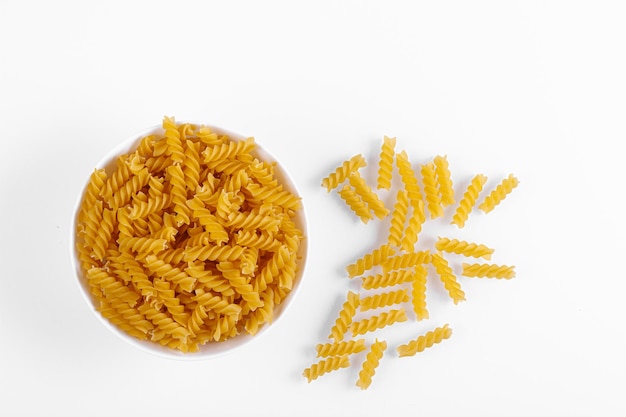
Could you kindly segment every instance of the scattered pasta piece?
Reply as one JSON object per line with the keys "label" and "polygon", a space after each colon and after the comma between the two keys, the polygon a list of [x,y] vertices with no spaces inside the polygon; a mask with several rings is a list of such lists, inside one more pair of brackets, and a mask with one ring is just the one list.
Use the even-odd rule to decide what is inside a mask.
{"label": "scattered pasta piece", "polygon": [[388,242],[389,246],[394,246],[399,247],[401,243],[404,232],[408,209],[408,192],[405,190],[399,190],[396,198],[396,202],[393,209],[392,214],[388,238]]}
{"label": "scattered pasta piece", "polygon": [[364,158],[361,154],[357,154],[348,160],[343,162],[341,166],[337,167],[333,173],[326,177],[322,181],[322,186],[326,188],[328,192],[337,187],[342,183],[354,172],[356,172],[361,168],[366,166],[366,162]]}
{"label": "scattered pasta piece", "polygon": [[377,189],[391,189],[392,172],[393,166],[394,149],[396,142],[396,138],[390,138],[386,136],[383,139],[383,143],[381,147],[379,164],[378,166]]}
{"label": "scattered pasta piece", "polygon": [[441,198],[441,204],[445,207],[449,206],[455,203],[453,186],[448,162],[446,156],[438,156],[434,158],[435,169]]}
{"label": "scattered pasta piece", "polygon": [[486,260],[490,260],[494,250],[483,245],[456,239],[452,239],[440,236],[435,244],[435,248],[439,251],[464,255],[464,256],[477,258],[481,257]]}
{"label": "scattered pasta piece", "polygon": [[494,209],[498,205],[511,193],[513,189],[517,187],[519,183],[518,179],[511,173],[507,178],[503,179],[500,184],[498,184],[494,190],[486,196],[483,202],[477,207],[483,211],[483,212],[488,213]]}
{"label": "scattered pasta piece", "polygon": [[408,289],[398,289],[400,290],[391,291],[373,295],[363,298],[360,303],[359,307],[361,311],[367,311],[367,310],[390,306],[408,301],[409,299]]}
{"label": "scattered pasta piece", "polygon": [[365,360],[362,364],[356,384],[356,386],[364,390],[368,388],[372,383],[372,379],[383,355],[385,350],[387,349],[387,345],[386,341],[379,341],[377,338],[374,343],[371,345],[370,350],[367,354]]}
{"label": "scattered pasta piece", "polygon": [[388,257],[394,255],[394,250],[389,245],[385,244],[362,257],[346,267],[346,270],[351,278],[362,274],[366,271],[371,269],[375,266],[380,265],[387,260]]}
{"label": "scattered pasta piece", "polygon": [[385,207],[383,202],[367,183],[364,178],[359,175],[358,172],[352,172],[349,177],[349,183],[353,186],[355,191],[373,212],[376,217],[382,219],[389,214],[389,210]]}
{"label": "scattered pasta piece", "polygon": [[399,357],[413,356],[417,353],[421,352],[430,347],[441,342],[445,339],[451,338],[452,330],[447,323],[445,325],[428,332],[405,344],[398,346],[397,350]]}
{"label": "scattered pasta piece", "polygon": [[405,230],[401,244],[402,248],[405,252],[413,252],[423,225],[425,223],[426,219],[424,211],[424,204],[422,200],[419,200],[416,204],[412,206],[413,210],[413,215],[409,219],[408,225]]}
{"label": "scattered pasta piece", "polygon": [[475,203],[487,180],[487,177],[479,173],[478,175],[474,176],[467,188],[452,218],[452,224],[454,224],[460,228],[463,228]]}
{"label": "scattered pasta piece", "polygon": [[340,197],[343,199],[350,208],[360,219],[365,225],[368,222],[374,218],[368,206],[363,200],[359,194],[358,195],[352,186],[345,184],[343,188],[339,192]]}
{"label": "scattered pasta piece", "polygon": [[351,354],[358,353],[366,349],[365,339],[358,339],[356,340],[352,340],[330,343],[320,344],[316,345],[317,357],[322,357],[341,356],[347,354]]}
{"label": "scattered pasta piece", "polygon": [[353,323],[350,328],[353,336],[366,334],[366,333],[374,331],[399,322],[404,322],[408,320],[405,309],[401,308],[402,309],[394,309],[366,319]]}
{"label": "scattered pasta piece", "polygon": [[368,290],[398,285],[404,283],[411,282],[413,278],[413,271],[409,269],[405,269],[403,270],[396,270],[381,274],[378,274],[362,277],[362,283],[361,285],[364,290]]}
{"label": "scattered pasta piece", "polygon": [[468,277],[507,279],[515,278],[514,266],[491,264],[482,264],[476,263],[472,264],[464,263],[462,265],[463,270],[461,275]]}
{"label": "scattered pasta piece", "polygon": [[307,368],[303,372],[303,376],[307,379],[309,383],[314,380],[327,373],[338,370],[342,368],[346,368],[350,366],[349,356],[346,354],[343,355],[330,357],[326,359],[323,359]]}
{"label": "scattered pasta piece", "polygon": [[430,263],[431,255],[429,250],[407,253],[400,255],[389,257],[382,263],[383,271],[388,272],[401,269],[413,267],[417,265]]}
{"label": "scattered pasta piece", "polygon": [[465,294],[462,290],[455,276],[452,271],[452,269],[446,259],[439,253],[432,254],[432,263],[440,277],[440,278],[449,294],[455,304],[465,300]]}
{"label": "scattered pasta piece", "polygon": [[360,303],[360,295],[351,291],[347,294],[347,300],[344,302],[329,336],[329,338],[333,338],[337,342],[341,341],[345,333],[348,329],[352,322],[353,318]]}
{"label": "scattered pasta piece", "polygon": [[412,287],[412,303],[414,312],[418,321],[420,321],[429,318],[429,313],[427,309],[426,296],[426,288],[427,270],[424,265],[419,265],[415,267],[415,272],[413,276]]}
{"label": "scattered pasta piece", "polygon": [[422,164],[421,171],[428,210],[429,210],[431,219],[434,219],[443,216],[443,208],[441,204],[441,198],[439,194],[439,187],[437,181],[435,167],[433,163]]}
{"label": "scattered pasta piece", "polygon": [[418,183],[417,177],[408,158],[406,151],[403,151],[396,155],[396,162],[401,179],[404,185],[404,188],[408,193],[410,204],[415,207],[418,201],[422,201],[423,199]]}

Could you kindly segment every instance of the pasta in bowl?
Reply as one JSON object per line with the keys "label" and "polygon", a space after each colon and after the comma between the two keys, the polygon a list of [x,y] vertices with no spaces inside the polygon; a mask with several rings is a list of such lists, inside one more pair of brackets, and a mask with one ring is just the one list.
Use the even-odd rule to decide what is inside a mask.
{"label": "pasta in bowl", "polygon": [[195,358],[214,357],[244,345],[263,332],[284,312],[300,283],[306,260],[306,218],[299,193],[287,173],[268,152],[256,144],[254,139],[200,124],[175,122],[174,118],[164,117],[162,124],[128,140],[106,155],[94,170],[77,202],[71,236],[72,257],[82,292],[98,318],[112,331],[137,347],[168,357]]}

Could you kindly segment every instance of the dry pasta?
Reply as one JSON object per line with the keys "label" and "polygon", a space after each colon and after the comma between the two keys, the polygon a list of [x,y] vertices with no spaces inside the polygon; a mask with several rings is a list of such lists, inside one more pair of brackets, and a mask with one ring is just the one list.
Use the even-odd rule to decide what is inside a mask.
{"label": "dry pasta", "polygon": [[421,352],[446,339],[450,338],[452,334],[452,330],[447,323],[443,326],[435,329],[417,337],[417,338],[405,344],[398,346],[397,350],[399,357],[413,356],[417,353]]}
{"label": "dry pasta", "polygon": [[395,304],[399,304],[408,301],[409,299],[408,289],[399,289],[399,290],[384,292],[385,293],[376,294],[366,297],[362,298],[360,302],[359,307],[361,311],[365,311],[382,307],[391,306]]}
{"label": "dry pasta", "polygon": [[453,300],[455,304],[465,300],[465,294],[457,280],[447,260],[439,252],[432,255],[431,261],[450,296]]}
{"label": "dry pasta", "polygon": [[329,338],[333,338],[337,343],[343,339],[345,333],[352,323],[353,318],[360,303],[360,297],[358,293],[350,291],[347,295],[347,299],[343,304],[334,325],[332,326]]}
{"label": "dry pasta", "polygon": [[498,184],[494,190],[486,196],[484,200],[478,207],[480,209],[484,212],[487,213],[491,211],[505,199],[507,195],[511,193],[513,189],[517,187],[519,183],[518,179],[511,173],[507,178],[503,179],[500,184]]}
{"label": "dry pasta", "polygon": [[377,338],[374,343],[371,345],[370,350],[367,354],[365,359],[361,366],[356,384],[356,386],[364,390],[368,388],[372,383],[372,379],[383,355],[385,350],[387,349],[387,345],[386,341],[379,341]]}
{"label": "dry pasta", "polygon": [[395,323],[408,321],[406,311],[402,308],[398,309],[394,309],[380,313],[380,314],[353,323],[350,327],[353,336],[365,334],[391,325]]}
{"label": "dry pasta", "polygon": [[427,270],[424,265],[419,265],[415,267],[415,272],[413,277],[411,299],[414,312],[418,321],[429,318],[429,313],[427,309],[426,296],[426,290]]}
{"label": "dry pasta", "polygon": [[367,204],[363,200],[359,194],[357,194],[354,188],[347,184],[345,184],[343,188],[339,192],[340,197],[343,199],[350,208],[360,219],[365,224],[374,218]]}
{"label": "dry pasta", "polygon": [[406,219],[408,210],[408,192],[405,190],[401,190],[397,192],[396,202],[392,214],[388,237],[388,244],[391,246],[399,247],[401,243],[405,228]]}
{"label": "dry pasta", "polygon": [[256,334],[261,326],[271,322],[274,309],[292,289],[298,268],[298,254],[304,235],[293,221],[300,209],[300,199],[283,188],[270,164],[256,158],[254,138],[234,141],[205,127],[176,123],[173,117],[164,117],[162,127],[164,133],[145,136],[136,149],[118,157],[112,170],[98,169],[91,175],[77,214],[76,248],[82,272],[97,309],[113,324],[132,336],[185,352],[194,352],[208,342],[225,340],[242,333]]}
{"label": "dry pasta", "polygon": [[490,260],[493,253],[494,249],[489,248],[484,245],[457,239],[452,239],[440,236],[435,244],[435,248],[439,251],[464,255],[464,256],[477,258],[482,257],[483,259]]}
{"label": "dry pasta", "polygon": [[322,180],[322,186],[326,188],[328,192],[337,187],[349,177],[351,173],[356,172],[362,167],[366,166],[365,158],[359,153],[348,160],[343,162],[341,166],[337,167],[334,171]]}
{"label": "dry pasta", "polygon": [[452,224],[454,224],[460,228],[463,228],[475,203],[487,180],[487,177],[481,174],[478,174],[472,178],[452,218]]}
{"label": "dry pasta", "polygon": [[413,271],[409,269],[402,270],[398,270],[387,272],[387,273],[371,275],[362,277],[362,281],[361,285],[364,290],[368,290],[392,286],[412,281]]}
{"label": "dry pasta", "polygon": [[341,356],[347,354],[351,354],[358,353],[366,349],[365,339],[358,339],[356,340],[352,340],[329,343],[319,344],[316,347],[317,357],[322,357]]}
{"label": "dry pasta", "polygon": [[454,194],[454,190],[451,178],[448,161],[446,156],[435,156],[434,161],[435,169],[437,177],[437,181],[441,198],[441,204],[446,207],[455,203]]}
{"label": "dry pasta", "polygon": [[441,198],[439,192],[439,186],[437,182],[435,167],[433,162],[422,165],[421,171],[424,187],[425,197],[430,215],[431,219],[434,219],[443,216],[443,209],[441,203]]}
{"label": "dry pasta", "polygon": [[386,136],[383,139],[383,143],[381,147],[378,169],[377,186],[378,189],[390,189],[391,185],[393,165],[394,150],[396,142],[396,138],[390,138]]}
{"label": "dry pasta", "polygon": [[468,277],[488,278],[507,279],[515,278],[515,273],[514,266],[491,264],[485,264],[473,263],[475,264],[462,263],[462,275]]}
{"label": "dry pasta", "polygon": [[354,277],[360,275],[376,266],[380,265],[387,260],[388,257],[394,254],[394,250],[387,244],[385,244],[360,258],[346,267],[349,277]]}
{"label": "dry pasta", "polygon": [[353,186],[355,191],[373,212],[377,218],[382,219],[389,214],[389,210],[385,207],[383,202],[367,183],[364,178],[359,175],[358,172],[352,172],[349,177],[349,183]]}
{"label": "dry pasta", "polygon": [[307,368],[303,372],[303,376],[307,379],[309,383],[314,380],[327,373],[343,368],[347,368],[350,364],[349,358],[347,354],[342,355],[330,357],[326,359],[323,359]]}

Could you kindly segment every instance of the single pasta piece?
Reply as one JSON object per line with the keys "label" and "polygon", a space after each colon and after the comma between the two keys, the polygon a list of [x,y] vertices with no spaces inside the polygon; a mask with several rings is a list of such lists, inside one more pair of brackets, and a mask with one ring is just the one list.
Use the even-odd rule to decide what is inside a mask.
{"label": "single pasta piece", "polygon": [[413,271],[409,269],[402,270],[391,271],[386,273],[373,275],[362,277],[362,283],[361,285],[364,290],[368,290],[391,286],[412,281]]}
{"label": "single pasta piece", "polygon": [[412,301],[413,309],[418,321],[429,318],[429,313],[427,309],[426,294],[427,268],[423,265],[419,265],[415,267],[415,274],[413,275],[412,288]]}
{"label": "single pasta piece", "polygon": [[385,207],[383,202],[367,183],[363,177],[357,172],[350,173],[349,179],[350,185],[353,186],[355,191],[373,212],[376,217],[382,219],[389,214],[389,210]]}
{"label": "single pasta piece", "polygon": [[434,159],[435,168],[441,199],[441,204],[446,207],[455,203],[453,185],[451,179],[451,175],[448,162],[446,156],[436,156]]}
{"label": "single pasta piece", "polygon": [[377,188],[389,190],[391,186],[393,163],[393,159],[395,151],[394,149],[396,144],[396,138],[390,138],[384,135],[383,142],[381,147],[379,163],[378,167]]}
{"label": "single pasta piece", "polygon": [[408,301],[409,299],[408,289],[401,289],[399,290],[391,291],[373,295],[361,299],[359,307],[361,311],[366,311],[372,309],[389,306],[402,303]]}
{"label": "single pasta piece", "polygon": [[361,154],[357,154],[348,160],[343,162],[341,166],[337,167],[333,173],[326,177],[322,181],[322,186],[326,188],[328,192],[337,187],[349,177],[351,173],[356,172],[360,168],[366,166],[366,162],[364,158]]}
{"label": "single pasta piece", "polygon": [[394,309],[366,319],[353,323],[350,328],[353,336],[365,334],[391,325],[398,322],[404,322],[408,320],[405,309],[401,308],[402,309]]}
{"label": "single pasta piece", "polygon": [[348,291],[346,302],[344,302],[329,336],[331,338],[338,342],[342,340],[346,332],[352,323],[353,318],[360,303],[360,298],[359,294],[351,291]]}
{"label": "single pasta piece", "polygon": [[399,190],[397,194],[396,201],[392,214],[388,238],[388,245],[399,247],[402,240],[402,236],[404,232],[406,219],[408,210],[408,192],[405,190]]}
{"label": "single pasta piece", "polygon": [[405,150],[396,155],[396,163],[402,181],[404,185],[404,188],[408,193],[409,200],[411,205],[414,206],[423,199],[421,191],[419,187],[416,174],[412,167]]}
{"label": "single pasta piece", "polygon": [[401,269],[413,267],[417,265],[430,263],[431,255],[429,250],[413,252],[387,258],[382,264],[383,272],[388,272]]}
{"label": "single pasta piece", "polygon": [[350,364],[349,358],[347,354],[340,356],[336,356],[330,357],[326,359],[321,360],[307,368],[303,372],[303,376],[310,382],[327,373],[338,370],[342,368],[347,368]]}
{"label": "single pasta piece", "polygon": [[413,356],[417,353],[421,352],[446,339],[450,338],[452,334],[452,330],[447,323],[445,325],[428,332],[405,344],[398,346],[397,350],[399,357]]}
{"label": "single pasta piece", "polygon": [[452,218],[452,224],[454,224],[460,228],[463,228],[475,203],[487,180],[487,177],[481,174],[477,174],[471,181],[466,190]]}
{"label": "single pasta piece", "polygon": [[462,275],[468,277],[507,279],[515,278],[514,266],[491,264],[485,264],[473,263],[475,264],[462,263]]}
{"label": "single pasta piece", "polygon": [[358,353],[365,350],[366,346],[365,343],[365,339],[356,339],[358,340],[353,340],[330,343],[320,344],[316,346],[317,357],[322,357],[341,356],[347,354],[351,354]]}
{"label": "single pasta piece", "polygon": [[426,198],[427,205],[431,219],[434,219],[443,216],[444,212],[441,203],[441,198],[439,194],[439,189],[436,176],[435,165],[432,163],[429,163],[422,165],[421,170]]}
{"label": "single pasta piece", "polygon": [[425,223],[426,219],[424,211],[424,202],[420,200],[414,205],[412,205],[413,211],[413,215],[409,219],[408,225],[405,231],[404,237],[401,243],[402,249],[406,252],[413,252],[423,225]]}
{"label": "single pasta piece", "polygon": [[377,339],[372,344],[361,367],[356,385],[363,390],[367,389],[371,385],[373,377],[383,355],[385,350],[387,349],[387,345],[386,341],[380,341]]}
{"label": "single pasta piece", "polygon": [[455,304],[465,300],[465,294],[462,290],[448,262],[440,253],[432,254],[432,263],[440,277],[440,278],[449,294]]}
{"label": "single pasta piece", "polygon": [[368,206],[363,200],[359,194],[357,194],[354,188],[347,184],[345,184],[343,188],[339,192],[340,197],[343,199],[350,208],[360,219],[365,224],[372,220],[373,216]]}
{"label": "single pasta piece", "polygon": [[490,194],[486,196],[483,202],[477,207],[483,211],[483,212],[488,213],[491,211],[505,199],[519,183],[518,179],[511,173],[507,178],[503,179]]}
{"label": "single pasta piece", "polygon": [[473,243],[462,240],[446,238],[447,237],[439,237],[434,247],[439,251],[464,255],[464,256],[477,258],[482,257],[483,259],[490,260],[494,250],[485,246],[485,245]]}
{"label": "single pasta piece", "polygon": [[367,254],[346,267],[346,270],[350,278],[363,274],[367,270],[369,270],[376,266],[380,265],[387,260],[389,256],[393,255],[394,251],[388,244],[385,244]]}

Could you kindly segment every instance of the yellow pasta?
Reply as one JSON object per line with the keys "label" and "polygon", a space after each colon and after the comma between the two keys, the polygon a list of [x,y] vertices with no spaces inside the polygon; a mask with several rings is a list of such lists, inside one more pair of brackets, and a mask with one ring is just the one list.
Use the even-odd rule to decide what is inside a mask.
{"label": "yellow pasta", "polygon": [[387,349],[387,345],[386,341],[380,341],[377,339],[372,344],[364,362],[363,361],[356,385],[363,390],[367,389],[371,385],[373,377],[383,355],[385,350]]}
{"label": "yellow pasta", "polygon": [[405,252],[413,252],[423,225],[425,223],[426,219],[424,211],[424,204],[422,200],[420,200],[412,207],[413,211],[412,215],[409,219],[408,225],[405,230],[401,244],[402,248]]}
{"label": "yellow pasta", "polygon": [[448,162],[446,156],[435,156],[434,162],[438,185],[441,198],[441,203],[444,208],[455,203],[453,186]]}
{"label": "yellow pasta", "polygon": [[413,267],[417,265],[429,263],[431,258],[430,250],[428,250],[413,252],[391,257],[389,257],[382,262],[383,271],[386,272]]}
{"label": "yellow pasta", "polygon": [[348,160],[343,162],[341,166],[337,167],[331,174],[322,180],[322,186],[326,188],[328,192],[337,187],[342,183],[354,172],[361,168],[366,166],[365,158],[359,153]]}
{"label": "yellow pasta", "polygon": [[353,318],[360,303],[360,297],[358,293],[350,291],[347,295],[347,300],[344,302],[333,327],[331,328],[331,332],[328,338],[333,338],[337,342],[342,340],[346,332],[351,326]]}
{"label": "yellow pasta", "polygon": [[391,188],[392,173],[393,167],[394,148],[396,143],[396,138],[390,138],[384,135],[383,142],[381,147],[379,163],[378,167],[377,188],[387,190]]}
{"label": "yellow pasta", "polygon": [[355,191],[373,212],[376,217],[382,219],[389,214],[389,210],[384,205],[382,201],[366,182],[364,178],[359,175],[357,171],[349,175],[349,183],[353,186]]}
{"label": "yellow pasta", "polygon": [[465,294],[457,280],[447,260],[439,253],[433,254],[431,259],[432,263],[440,277],[449,295],[453,300],[455,304],[465,300]]}
{"label": "yellow pasta", "polygon": [[421,191],[419,187],[416,174],[412,167],[405,150],[396,155],[396,162],[401,179],[404,185],[404,189],[408,192],[408,197],[411,205],[415,207],[418,201],[422,201],[423,199]]}
{"label": "yellow pasta", "polygon": [[408,210],[408,192],[405,190],[401,190],[397,192],[396,202],[392,214],[388,237],[388,245],[399,247],[401,243],[405,228],[406,219]]}
{"label": "yellow pasta", "polygon": [[411,297],[414,312],[418,321],[429,318],[429,313],[427,309],[426,296],[426,290],[427,270],[424,265],[419,265],[415,267],[415,272],[412,283],[412,299]]}
{"label": "yellow pasta", "polygon": [[425,196],[431,219],[434,219],[443,216],[443,209],[441,203],[441,198],[439,194],[439,187],[437,181],[435,167],[433,163],[422,164],[421,171],[424,187]]}
{"label": "yellow pasta", "polygon": [[401,289],[399,290],[391,291],[373,295],[366,297],[362,298],[360,301],[359,307],[361,311],[365,311],[378,308],[389,306],[409,301],[409,295],[407,289]]}
{"label": "yellow pasta", "polygon": [[383,312],[378,315],[373,316],[351,324],[350,329],[353,336],[365,334],[391,325],[395,323],[408,321],[406,311],[402,308],[399,309],[394,309]]}
{"label": "yellow pasta", "polygon": [[452,224],[454,224],[460,228],[463,228],[475,203],[487,180],[487,177],[481,174],[478,174],[472,178],[452,218]]}
{"label": "yellow pasta", "polygon": [[452,334],[452,330],[447,323],[443,326],[439,327],[420,336],[414,340],[412,340],[406,344],[401,345],[397,347],[397,350],[399,357],[413,356],[417,353],[422,352],[427,348],[431,347],[435,344],[437,344],[446,339],[450,338]]}
{"label": "yellow pasta", "polygon": [[507,279],[515,278],[514,266],[491,264],[480,264],[476,263],[474,264],[462,263],[462,275],[468,277],[488,278]]}
{"label": "yellow pasta", "polygon": [[494,249],[489,248],[484,245],[457,239],[452,239],[440,236],[435,244],[435,248],[439,251],[464,255],[464,256],[477,258],[480,257],[489,261],[494,251]]}
{"label": "yellow pasta", "polygon": [[507,195],[511,193],[513,189],[517,187],[519,183],[518,179],[511,173],[507,178],[503,179],[500,184],[498,184],[494,190],[486,196],[483,202],[477,207],[483,211],[483,212],[488,213],[494,209],[498,205],[507,197]]}
{"label": "yellow pasta", "polygon": [[104,317],[129,335],[187,353],[196,351],[206,343],[226,340],[242,333],[256,334],[263,325],[272,321],[274,310],[292,290],[297,275],[299,250],[304,237],[294,221],[300,209],[300,199],[289,192],[279,183],[273,165],[257,158],[253,138],[237,141],[191,124],[177,124],[173,117],[164,117],[162,125],[164,132],[143,137],[137,148],[116,158],[114,168],[94,170],[88,181],[77,215],[76,250],[83,275],[96,307]]}
{"label": "yellow pasta", "polygon": [[388,257],[394,254],[394,250],[389,245],[385,244],[367,254],[346,267],[346,270],[351,278],[362,274],[366,271],[371,269],[375,266],[380,265],[387,260]]}
{"label": "yellow pasta", "polygon": [[409,269],[405,269],[403,270],[396,270],[381,274],[378,274],[362,277],[362,283],[361,285],[364,290],[368,290],[391,286],[412,281],[413,271]]}
{"label": "yellow pasta", "polygon": [[373,216],[367,204],[363,200],[359,194],[358,195],[352,186],[345,184],[343,188],[339,192],[340,196],[352,210],[360,219],[365,224],[372,220]]}
{"label": "yellow pasta", "polygon": [[351,354],[358,353],[366,349],[365,339],[359,339],[355,340],[352,340],[321,344],[316,345],[317,357],[324,357],[341,356],[347,354]]}
{"label": "yellow pasta", "polygon": [[347,354],[340,356],[335,356],[320,360],[320,361],[307,368],[303,372],[303,376],[307,379],[309,383],[323,375],[330,372],[338,370],[342,368],[347,368],[350,364],[349,358]]}

